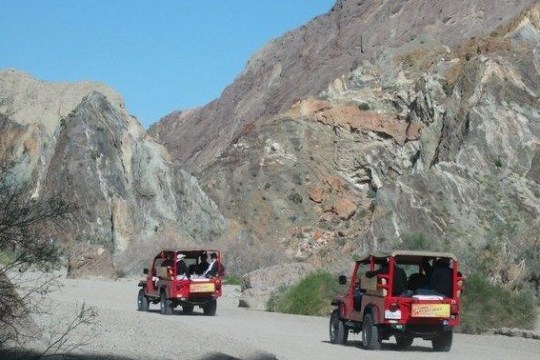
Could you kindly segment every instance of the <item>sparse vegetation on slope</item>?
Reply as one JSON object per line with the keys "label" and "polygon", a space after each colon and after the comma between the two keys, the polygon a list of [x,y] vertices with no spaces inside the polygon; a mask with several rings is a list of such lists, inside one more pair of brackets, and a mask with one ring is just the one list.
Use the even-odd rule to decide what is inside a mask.
{"label": "sparse vegetation on slope", "polygon": [[471,276],[467,279],[462,308],[462,320],[461,331],[468,333],[482,333],[492,329],[497,329],[505,327],[510,328],[533,329],[537,318],[537,313],[535,299],[534,295],[529,291],[513,292],[495,284],[491,283],[484,277],[480,274]]}
{"label": "sparse vegetation on slope", "polygon": [[267,305],[269,311],[306,315],[318,315],[325,316],[329,314],[331,310],[330,302],[332,298],[339,294],[342,288],[337,282],[335,276],[325,271],[321,270],[310,274],[305,277],[296,284],[288,288],[280,288],[276,290]]}

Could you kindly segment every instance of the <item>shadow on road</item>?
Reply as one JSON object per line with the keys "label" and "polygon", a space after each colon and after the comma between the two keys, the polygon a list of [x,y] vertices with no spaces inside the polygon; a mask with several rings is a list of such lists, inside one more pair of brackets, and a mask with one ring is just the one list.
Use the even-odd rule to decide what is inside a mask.
{"label": "shadow on road", "polygon": [[93,354],[87,354],[83,355],[79,354],[49,355],[44,356],[46,357],[40,357],[40,353],[32,351],[24,350],[0,350],[0,359],[21,360],[39,359],[62,360],[136,360],[136,359],[127,357],[117,356],[109,356]]}
{"label": "shadow on road", "polygon": [[[388,351],[411,352],[433,352],[433,349],[431,347],[415,346],[411,346],[406,349],[399,349],[396,343],[381,343],[381,351]],[[356,341],[354,340],[348,340],[346,344],[342,345],[336,344],[332,344],[330,341],[326,340],[321,342],[332,345],[339,346],[356,347],[364,351],[363,347],[361,339]]]}
{"label": "shadow on road", "polygon": [[[207,316],[200,310],[202,312],[199,312],[196,310],[195,309],[192,313],[186,314],[181,310],[175,310],[177,309],[173,310],[173,314],[167,316],[175,315],[186,316]],[[161,315],[159,309],[149,309],[147,312],[156,314]]]}
{"label": "shadow on road", "polygon": [[276,356],[272,354],[264,353],[256,354],[252,356],[242,359],[235,357],[230,356],[226,354],[220,353],[211,353],[213,354],[206,355],[203,357],[197,359],[200,360],[278,360]]}
{"label": "shadow on road", "polygon": [[[49,355],[41,358],[49,360],[143,360],[145,359],[119,356],[112,356],[93,354],[66,354],[64,355]],[[212,353],[196,359],[199,360],[278,360],[276,356],[272,354],[264,353],[257,354],[243,359],[235,357],[222,353]],[[40,353],[26,350],[0,350],[0,359],[19,360],[31,360],[39,359]]]}

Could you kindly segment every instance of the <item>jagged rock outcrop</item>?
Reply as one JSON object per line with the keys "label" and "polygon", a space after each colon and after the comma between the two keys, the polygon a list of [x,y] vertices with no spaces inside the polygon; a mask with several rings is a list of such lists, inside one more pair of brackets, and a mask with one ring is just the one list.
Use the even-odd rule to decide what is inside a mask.
{"label": "jagged rock outcrop", "polygon": [[344,254],[359,253],[375,248],[416,246],[427,237],[422,246],[454,251],[464,260],[465,268],[486,260],[494,282],[528,281],[540,288],[537,257],[530,254],[538,253],[538,210],[540,203],[538,175],[539,73],[539,6],[533,1],[433,1],[421,0],[372,2],[339,0],[330,12],[270,43],[250,60],[245,70],[219,99],[200,109],[172,114],[151,129],[151,134],[195,174],[226,216],[242,222],[254,239],[280,245],[293,258],[306,259],[318,266],[348,266],[339,260]]}
{"label": "jagged rock outcrop", "polygon": [[120,97],[111,90],[98,84],[52,85],[34,79],[23,73],[3,70],[0,74],[0,107],[2,136],[0,158],[14,161],[15,171],[22,181],[30,181],[33,185],[33,198],[46,194],[60,194],[65,200],[78,206],[78,210],[60,236],[70,247],[70,275],[75,276],[87,274],[110,275],[118,264],[127,269],[137,260],[147,259],[147,244],[154,242],[153,249],[162,245],[192,245],[213,240],[225,230],[227,225],[214,203],[201,190],[196,179],[173,164],[166,150],[148,138],[138,121],[127,114]]}

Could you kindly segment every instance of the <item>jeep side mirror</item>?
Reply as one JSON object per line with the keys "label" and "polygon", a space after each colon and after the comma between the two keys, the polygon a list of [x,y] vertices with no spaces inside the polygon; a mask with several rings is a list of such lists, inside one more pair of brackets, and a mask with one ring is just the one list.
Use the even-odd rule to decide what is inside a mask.
{"label": "jeep side mirror", "polygon": [[149,272],[148,268],[144,268],[143,270],[143,274],[147,275]]}
{"label": "jeep side mirror", "polygon": [[344,275],[340,275],[338,278],[338,283],[342,285],[345,285],[347,282],[347,277]]}

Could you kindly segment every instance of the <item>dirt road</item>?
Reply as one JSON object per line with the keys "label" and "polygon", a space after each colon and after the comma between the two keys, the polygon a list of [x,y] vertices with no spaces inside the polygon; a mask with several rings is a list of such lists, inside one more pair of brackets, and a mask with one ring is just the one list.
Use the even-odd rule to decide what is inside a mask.
{"label": "dirt road", "polygon": [[[443,359],[538,359],[540,352],[540,341],[513,337],[456,335],[451,353],[432,353],[430,341],[415,340],[409,351],[398,352],[391,341],[383,343],[382,351],[371,352],[362,350],[360,336],[351,334],[348,346],[332,345],[328,340],[328,319],[324,318],[260,312],[237,308],[239,289],[233,286],[225,286],[224,296],[218,303],[217,315],[213,317],[203,316],[201,310],[196,307],[194,315],[183,315],[179,309],[173,316],[164,316],[159,314],[157,305],[151,305],[151,312],[140,312],[136,310],[137,281],[124,279],[116,281],[104,280],[73,280],[65,279],[65,286],[51,296],[51,310],[67,319],[76,313],[76,303],[97,307],[99,324],[77,332],[77,336],[88,335],[96,336],[92,343],[77,350],[86,354],[137,359],[281,359],[301,360],[324,359]],[[50,321],[44,318],[39,321]]]}

